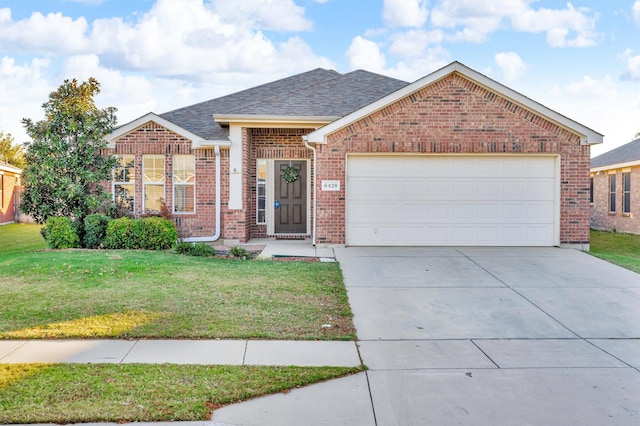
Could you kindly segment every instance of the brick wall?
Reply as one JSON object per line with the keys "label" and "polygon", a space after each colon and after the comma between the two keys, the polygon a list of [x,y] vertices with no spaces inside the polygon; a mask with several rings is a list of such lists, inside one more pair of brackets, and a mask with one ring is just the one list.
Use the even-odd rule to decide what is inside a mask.
{"label": "brick wall", "polygon": [[[246,128],[248,152],[248,157],[250,165],[249,172],[244,176],[247,180],[247,191],[245,200],[248,214],[248,227],[247,232],[250,238],[263,238],[267,236],[267,225],[256,224],[257,216],[256,163],[258,159],[312,159],[312,151],[303,146],[302,137],[315,129],[293,128]],[[313,177],[313,167],[310,161],[311,175]],[[311,194],[311,209],[313,205],[313,194]]]}
{"label": "brick wall", "polygon": [[[587,243],[589,239],[589,185],[590,147],[579,145],[579,137],[536,114],[481,86],[457,74],[453,74],[426,87],[330,135],[327,144],[318,146],[318,172],[317,181],[339,179],[345,183],[346,153],[410,153],[557,154],[561,155],[561,210],[560,243]],[[345,189],[344,184],[339,192],[317,191],[318,201],[317,224],[317,243],[345,244]]]}
{"label": "brick wall", "polygon": [[[165,156],[165,184],[164,199],[171,212],[173,208],[172,167],[174,155],[190,154],[195,156],[196,168],[196,202],[195,213],[183,214],[172,214],[172,219],[176,225],[181,238],[196,236],[209,236],[215,234],[215,154],[213,149],[191,149],[191,141],[180,136],[155,123],[148,123],[140,128],[119,138],[115,142],[115,148],[107,151],[111,154],[135,154],[135,207],[134,216],[143,215],[143,155],[156,154]],[[222,151],[222,159],[228,169],[228,151]],[[228,174],[223,173],[221,183],[223,188],[228,188],[224,181]],[[111,187],[107,186],[107,190],[111,191]]]}
{"label": "brick wall", "polygon": [[0,178],[2,182],[2,198],[0,201],[0,223],[7,223],[15,221],[15,201],[18,177],[16,174],[9,172],[4,172]]}
{"label": "brick wall", "polygon": [[[196,214],[173,214],[172,219],[176,225],[181,237],[208,236],[215,234],[215,157],[213,149],[191,150],[191,141],[184,138],[155,123],[150,123],[117,139],[115,143],[115,149],[107,150],[108,154],[135,154],[135,215],[143,215],[143,178],[142,155],[160,154],[165,156],[165,201],[168,207],[172,209],[172,159],[174,154],[192,154],[196,156]],[[229,193],[229,150],[221,150],[221,238],[244,242],[251,238],[266,237],[266,225],[256,225],[256,162],[257,158],[289,159],[312,158],[312,152],[303,146],[302,135],[308,133],[314,129],[292,129],[245,128],[242,135],[243,139],[242,188],[243,210],[228,209]],[[110,185],[106,185],[107,190],[111,190]]]}
{"label": "brick wall", "polygon": [[631,210],[629,214],[623,213],[623,169],[614,170],[616,177],[616,209],[615,213],[609,213],[609,172],[605,171],[600,174],[593,174],[594,188],[594,201],[591,207],[591,226],[595,229],[628,233],[640,234],[640,166],[630,167],[631,179]]}

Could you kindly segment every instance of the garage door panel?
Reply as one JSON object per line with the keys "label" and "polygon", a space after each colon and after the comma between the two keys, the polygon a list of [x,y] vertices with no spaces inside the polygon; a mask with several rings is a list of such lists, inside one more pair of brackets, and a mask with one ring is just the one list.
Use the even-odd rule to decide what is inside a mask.
{"label": "garage door panel", "polygon": [[347,244],[360,245],[554,245],[557,234],[556,165],[556,157],[506,156],[388,156],[366,157],[348,157],[347,195]]}

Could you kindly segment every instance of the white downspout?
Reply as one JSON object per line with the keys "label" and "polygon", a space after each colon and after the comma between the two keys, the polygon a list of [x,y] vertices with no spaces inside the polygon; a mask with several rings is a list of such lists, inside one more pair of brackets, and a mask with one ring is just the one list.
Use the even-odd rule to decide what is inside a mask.
{"label": "white downspout", "polygon": [[313,154],[313,182],[312,186],[313,196],[313,214],[312,221],[313,219],[312,232],[312,244],[315,248],[316,244],[316,225],[317,211],[316,180],[317,171],[316,156],[316,148],[312,146],[308,143],[308,139],[305,134],[303,137],[302,135],[303,142],[306,148],[312,150]]}
{"label": "white downspout", "polygon": [[185,242],[213,242],[219,239],[221,235],[221,202],[220,198],[221,190],[221,184],[220,180],[221,176],[220,163],[221,163],[220,156],[220,144],[214,144],[216,176],[215,193],[216,203],[215,201],[216,214],[215,221],[216,233],[212,236],[186,238],[182,240]]}

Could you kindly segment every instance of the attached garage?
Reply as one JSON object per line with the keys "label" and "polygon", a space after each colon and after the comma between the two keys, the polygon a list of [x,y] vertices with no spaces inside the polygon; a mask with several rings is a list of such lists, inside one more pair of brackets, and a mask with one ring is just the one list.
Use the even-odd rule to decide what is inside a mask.
{"label": "attached garage", "polygon": [[[305,143],[314,149],[314,243],[360,246],[566,246],[589,250],[589,179],[590,145],[602,142],[602,135],[458,63],[453,63],[372,103],[304,136]],[[328,191],[326,182],[334,183]]]}
{"label": "attached garage", "polygon": [[425,246],[436,245],[459,246],[551,246],[559,244],[559,162],[557,156],[445,155],[428,156],[384,155],[367,156],[349,155],[347,164],[346,244],[361,246],[389,246],[400,245]]}

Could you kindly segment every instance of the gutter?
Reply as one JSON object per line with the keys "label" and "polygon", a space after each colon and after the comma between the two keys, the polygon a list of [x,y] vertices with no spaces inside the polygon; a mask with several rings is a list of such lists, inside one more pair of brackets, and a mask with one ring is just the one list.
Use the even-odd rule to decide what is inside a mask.
{"label": "gutter", "polygon": [[312,188],[313,194],[313,214],[312,221],[313,219],[312,234],[312,244],[315,248],[316,244],[316,234],[317,202],[316,189],[317,169],[316,152],[316,148],[309,144],[307,136],[303,134],[302,139],[305,147],[313,151],[313,184]]}
{"label": "gutter", "polygon": [[[215,224],[216,231],[214,235],[202,237],[192,237],[183,239],[184,242],[191,242],[195,243],[200,242],[213,242],[219,239],[221,235],[221,201],[220,197],[221,191],[221,184],[220,147],[222,146],[227,148],[230,146],[230,142],[214,142],[213,144],[215,155],[216,180],[215,189],[215,197],[216,201],[215,206],[216,211]],[[201,147],[206,144],[201,143]]]}

